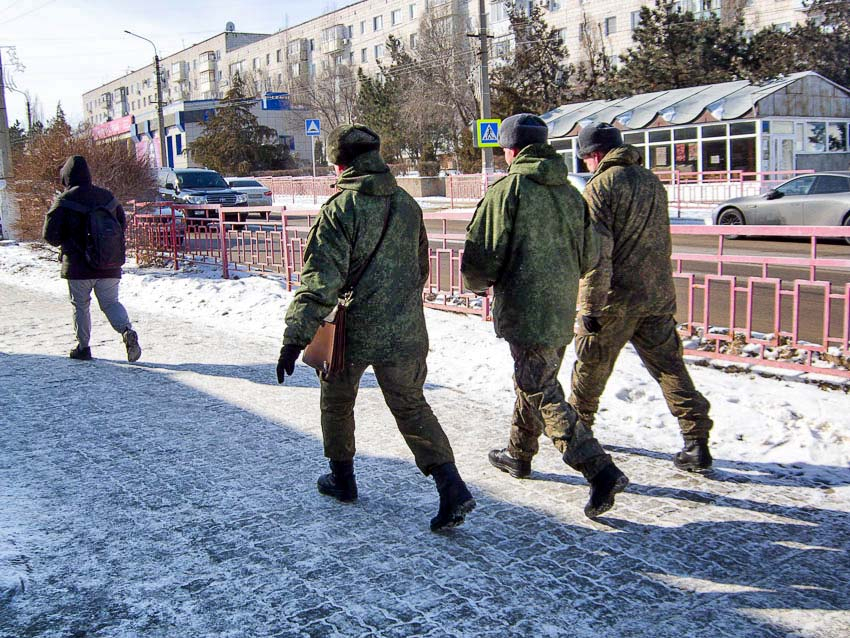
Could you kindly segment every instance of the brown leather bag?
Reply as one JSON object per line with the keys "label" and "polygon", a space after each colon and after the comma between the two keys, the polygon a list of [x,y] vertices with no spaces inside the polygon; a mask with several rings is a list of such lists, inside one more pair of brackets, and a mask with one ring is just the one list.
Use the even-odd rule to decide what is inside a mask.
{"label": "brown leather bag", "polygon": [[353,298],[354,289],[380,247],[386,234],[389,223],[391,196],[386,199],[385,217],[382,233],[374,249],[341,295],[335,310],[324,319],[310,343],[305,347],[302,357],[302,361],[322,374],[324,378],[331,378],[342,370],[345,362],[346,330],[345,322],[347,309]]}

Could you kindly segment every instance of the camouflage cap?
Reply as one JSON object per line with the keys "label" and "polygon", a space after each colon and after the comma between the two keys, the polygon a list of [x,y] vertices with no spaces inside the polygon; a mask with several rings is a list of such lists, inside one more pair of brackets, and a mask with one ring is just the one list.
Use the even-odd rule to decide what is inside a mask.
{"label": "camouflage cap", "polygon": [[371,151],[380,149],[380,137],[372,130],[362,124],[346,124],[338,127],[330,133],[327,143],[327,153],[328,159],[332,164],[348,166],[358,155]]}

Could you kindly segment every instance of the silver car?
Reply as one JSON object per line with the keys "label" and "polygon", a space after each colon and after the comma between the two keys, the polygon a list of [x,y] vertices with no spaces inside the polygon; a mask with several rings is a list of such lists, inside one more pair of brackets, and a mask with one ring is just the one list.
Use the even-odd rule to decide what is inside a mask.
{"label": "silver car", "polygon": [[238,192],[247,194],[248,199],[247,206],[269,206],[273,205],[273,198],[272,191],[255,179],[235,177],[228,177],[224,179],[232,189]]}
{"label": "silver car", "polygon": [[728,200],[717,207],[713,214],[713,222],[718,225],[745,225],[850,226],[850,172],[839,171],[808,174],[791,179],[761,195],[735,198]]}

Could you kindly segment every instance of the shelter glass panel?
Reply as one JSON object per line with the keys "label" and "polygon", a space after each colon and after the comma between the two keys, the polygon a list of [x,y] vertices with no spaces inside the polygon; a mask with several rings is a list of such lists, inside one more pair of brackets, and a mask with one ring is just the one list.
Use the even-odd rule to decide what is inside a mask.
{"label": "shelter glass panel", "polygon": [[702,137],[705,138],[721,137],[725,137],[727,133],[727,128],[725,124],[719,125],[710,125],[702,127]]}
{"label": "shelter glass panel", "polygon": [[623,135],[624,143],[628,144],[639,145],[645,142],[645,132],[637,132],[635,133],[626,133]]}
{"label": "shelter glass panel", "polygon": [[664,130],[655,130],[649,132],[649,142],[659,142],[670,141],[671,137],[671,131],[668,129]]}
{"label": "shelter glass panel", "polygon": [[662,144],[660,145],[651,145],[649,157],[650,161],[650,168],[656,170],[672,170],[672,161],[671,146],[668,144]]}
{"label": "shelter glass panel", "polygon": [[756,132],[755,122],[736,122],[730,124],[730,135],[734,136],[737,135],[754,135]]}

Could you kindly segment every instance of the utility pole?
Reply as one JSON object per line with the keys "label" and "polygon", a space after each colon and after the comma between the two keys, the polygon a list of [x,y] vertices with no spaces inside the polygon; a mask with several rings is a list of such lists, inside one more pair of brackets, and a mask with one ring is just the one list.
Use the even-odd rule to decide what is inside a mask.
{"label": "utility pole", "polygon": [[[10,221],[11,209],[11,199],[8,195],[8,182],[12,177],[11,152],[5,96],[5,83],[3,78],[2,59],[2,51],[0,47],[0,221],[5,220],[7,227]],[[0,223],[0,238],[4,237],[3,227]]]}
{"label": "utility pole", "polygon": [[156,82],[157,113],[158,127],[158,132],[160,151],[160,162],[162,166],[168,166],[167,148],[166,143],[164,122],[162,89],[160,67],[160,61],[156,47],[153,41],[149,39],[124,29],[124,32],[128,34],[148,42],[153,46],[155,54],[154,63]]}
{"label": "utility pole", "polygon": [[[491,118],[488,50],[489,46],[487,28],[487,21],[485,0],[479,0],[479,31],[478,36],[480,43],[480,89],[481,97],[480,102],[481,112],[480,119],[487,119]],[[492,148],[485,146],[482,150],[482,174],[492,174],[494,169]]]}

